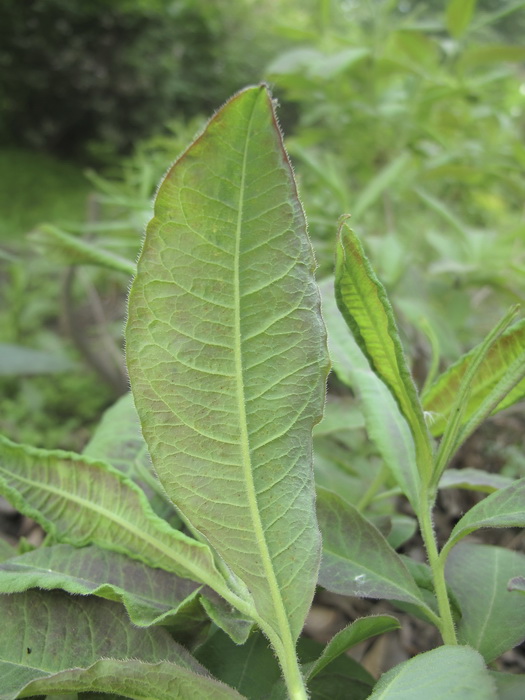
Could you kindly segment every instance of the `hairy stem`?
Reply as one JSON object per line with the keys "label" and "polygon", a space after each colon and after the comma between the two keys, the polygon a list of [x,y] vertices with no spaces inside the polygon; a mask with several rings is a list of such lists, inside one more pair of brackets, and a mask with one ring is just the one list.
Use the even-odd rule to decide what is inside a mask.
{"label": "hairy stem", "polygon": [[428,497],[421,500],[423,505],[418,515],[421,531],[433,577],[435,592],[438,605],[440,620],[439,629],[445,644],[457,645],[457,638],[449,599],[446,585],[444,569],[444,562],[440,559],[432,521],[432,512],[435,500],[436,499]]}

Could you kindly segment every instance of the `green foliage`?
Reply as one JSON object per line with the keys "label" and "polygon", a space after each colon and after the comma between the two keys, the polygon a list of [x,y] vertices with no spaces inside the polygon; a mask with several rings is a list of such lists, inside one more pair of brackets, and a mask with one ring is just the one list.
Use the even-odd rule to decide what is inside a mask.
{"label": "green foliage", "polygon": [[[392,3],[385,1],[345,3],[318,0],[305,4],[282,22],[281,31],[292,46],[270,63],[265,74],[295,120],[286,144],[294,159],[311,229],[323,272],[330,272],[333,255],[333,223],[342,212],[349,213],[380,276],[392,296],[403,328],[407,321],[419,327],[423,316],[429,320],[445,357],[451,359],[460,353],[464,344],[478,342],[499,316],[502,304],[523,299],[525,248],[522,212],[524,152],[522,138],[524,122],[519,64],[524,58],[521,34],[511,27],[523,24],[522,2],[478,2],[467,0]],[[504,30],[499,18],[506,18]]]}
{"label": "green foliage", "polygon": [[[168,171],[158,193],[129,298],[127,360],[133,396],[122,397],[106,414],[84,454],[38,449],[0,439],[0,493],[48,532],[44,547],[33,551],[1,549],[0,615],[5,622],[0,648],[3,700],[50,694],[88,693],[129,699],[218,698],[322,699],[467,698],[510,698],[524,686],[485,667],[523,639],[523,554],[459,541],[483,527],[524,527],[523,478],[509,482],[469,472],[462,483],[491,493],[460,518],[440,552],[431,522],[438,489],[455,481],[446,467],[462,440],[462,428],[519,399],[523,375],[520,321],[502,334],[516,314],[513,308],[476,349],[436,380],[444,431],[439,448],[427,430],[420,397],[409,373],[391,304],[356,234],[342,223],[334,293],[323,284],[329,349],[339,381],[353,390],[363,408],[363,422],[347,397],[330,403],[326,424],[313,429],[321,414],[328,363],[324,324],[304,216],[267,87],[261,84],[236,94]],[[383,598],[436,626],[445,644],[396,666],[377,681],[344,652],[359,642],[396,629],[399,623],[389,615],[358,619],[339,632],[323,649],[300,635],[317,584],[343,595]],[[44,228],[42,241],[66,260],[127,271],[136,269],[125,255],[113,256],[109,246],[82,246],[63,233]],[[363,423],[381,458],[348,464],[348,446],[358,442]],[[429,564],[413,561],[395,551],[419,525]],[[416,517],[397,516],[390,499],[405,494]],[[454,32],[467,31],[468,21],[451,13]],[[344,496],[319,485],[331,481]]]}
{"label": "green foliage", "polygon": [[[248,8],[242,2],[224,2],[156,0],[152,3],[141,0],[93,0],[88,3],[77,0],[28,0],[22,3],[10,0],[3,7],[3,40],[0,49],[0,65],[4,66],[0,79],[0,89],[4,102],[0,123],[0,140],[70,156],[79,155],[99,158],[129,149],[135,141],[161,129],[174,114],[190,116],[210,109],[245,82],[259,79],[259,66],[265,62],[269,42],[260,31],[256,40],[245,31],[241,36],[235,29],[246,21]],[[266,8],[259,10],[259,19],[264,23]]]}

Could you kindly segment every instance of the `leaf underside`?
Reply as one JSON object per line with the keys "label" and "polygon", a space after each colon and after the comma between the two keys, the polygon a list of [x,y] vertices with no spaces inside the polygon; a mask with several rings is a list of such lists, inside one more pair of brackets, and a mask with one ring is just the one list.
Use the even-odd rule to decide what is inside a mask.
{"label": "leaf underside", "polygon": [[164,488],[193,530],[204,536],[251,591],[259,616],[277,629],[288,628],[298,637],[314,592],[321,544],[315,518],[311,446],[311,428],[321,418],[327,365],[325,334],[320,314],[318,292],[313,278],[314,260],[292,174],[265,85],[238,93],[215,115],[204,132],[171,168],[160,188],[131,291],[127,332],[127,360],[133,393],[154,466]]}
{"label": "leaf underside", "polygon": [[[517,370],[524,365],[525,347],[525,319],[515,324],[498,338],[488,352],[474,376],[462,418],[463,423],[467,423],[483,405],[484,401],[496,390],[515,365]],[[425,411],[431,413],[433,418],[429,428],[435,437],[443,434],[451,414],[460,384],[478,348],[476,347],[462,357],[441,375],[425,394],[423,401]],[[493,413],[499,412],[525,397],[525,379],[521,379],[500,401],[494,409]]]}
{"label": "leaf underside", "polygon": [[[43,693],[76,690],[87,690],[123,693],[132,698],[155,698],[159,700],[197,700],[204,697],[240,698],[239,694],[211,678],[202,666],[162,628],[137,629],[128,619],[123,607],[116,603],[100,600],[90,596],[73,596],[57,591],[50,592],[29,591],[25,593],[0,596],[0,618],[2,622],[2,634],[0,638],[0,700],[8,700]],[[24,634],[19,633],[20,625],[24,625]]]}

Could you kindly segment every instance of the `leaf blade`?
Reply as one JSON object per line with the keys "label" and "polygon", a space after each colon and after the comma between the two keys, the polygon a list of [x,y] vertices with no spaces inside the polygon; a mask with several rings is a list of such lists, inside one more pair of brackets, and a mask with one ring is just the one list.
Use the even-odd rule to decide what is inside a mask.
{"label": "leaf blade", "polygon": [[419,470],[428,480],[431,475],[432,463],[432,448],[422,409],[416,389],[406,363],[393,312],[384,287],[377,278],[356,235],[344,220],[340,223],[336,262],[336,297],[339,308],[363,353],[368,359],[373,370],[389,389],[408,423],[414,439]]}
{"label": "leaf blade", "polygon": [[[525,319],[516,323],[498,338],[487,353],[476,373],[472,382],[463,419],[464,424],[471,419],[484,400],[497,393],[498,385],[502,382],[511,363],[523,364],[525,341]],[[478,350],[479,345],[463,356],[443,373],[429,389],[423,399],[424,409],[436,416],[429,428],[435,437],[443,434],[461,382],[467,371],[470,363]],[[493,413],[504,409],[521,399],[525,394],[525,379],[521,379],[495,407]]]}
{"label": "leaf blade", "polygon": [[[4,631],[0,638],[0,669],[2,680],[0,695],[1,700],[13,700],[25,689],[24,695],[34,695],[40,687],[52,690],[52,676],[58,673],[83,675],[84,671],[104,657],[129,663],[131,658],[150,664],[167,661],[175,671],[178,667],[194,674],[205,673],[203,667],[160,626],[146,630],[135,628],[119,604],[86,596],[71,596],[62,592],[29,591],[25,593],[0,596],[0,614]],[[75,689],[75,685],[68,680],[59,690]],[[25,635],[19,634],[20,620],[26,621]]]}
{"label": "leaf blade", "polygon": [[523,508],[523,504],[525,497],[525,478],[521,478],[512,484],[489,495],[470,509],[456,524],[439,556],[445,560],[451,548],[463,538],[475,530],[488,527],[525,527],[525,512]]}
{"label": "leaf blade", "polygon": [[422,600],[418,587],[399,556],[377,529],[359,513],[357,509],[332,492],[318,488],[318,517],[323,537],[323,556],[319,578],[319,584],[333,592],[361,597],[383,598],[408,602],[417,606],[432,617],[432,612]]}
{"label": "leaf blade", "polygon": [[311,428],[321,417],[327,359],[318,296],[312,277],[314,262],[301,208],[267,89],[263,85],[240,92],[212,119],[203,135],[183,154],[162,183],[131,292],[127,333],[128,365],[134,396],[156,470],[167,492],[192,528],[206,538],[251,590],[261,617],[280,634],[298,636],[313,595],[319,555],[319,539],[315,518],[311,455]]}
{"label": "leaf blade", "polygon": [[152,511],[142,491],[120,473],[104,463],[66,452],[43,450],[13,443],[0,436],[0,491],[22,512],[33,518],[58,541],[76,546],[92,544],[123,553],[154,567],[158,566],[181,576],[209,584],[219,591],[225,587],[224,579],[216,567],[209,547],[192,539],[172,528]]}
{"label": "leaf blade", "polygon": [[458,642],[471,646],[481,653],[487,663],[492,662],[503,653],[521,643],[525,637],[525,600],[511,595],[507,589],[508,579],[525,571],[525,556],[519,552],[504,549],[500,547],[463,542],[454,549],[448,558],[446,566],[446,579],[458,599],[462,614],[457,626]]}
{"label": "leaf blade", "polygon": [[421,654],[396,666],[381,677],[368,700],[419,700],[423,697],[430,700],[497,700],[494,683],[487,670],[480,654],[470,647],[452,646],[444,646]]}

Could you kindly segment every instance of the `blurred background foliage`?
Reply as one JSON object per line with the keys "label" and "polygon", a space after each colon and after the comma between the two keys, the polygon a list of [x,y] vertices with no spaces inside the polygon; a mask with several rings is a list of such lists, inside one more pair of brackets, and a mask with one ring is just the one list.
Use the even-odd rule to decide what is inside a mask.
{"label": "blurred background foliage", "polygon": [[[121,339],[130,264],[135,260],[158,180],[216,107],[244,85],[266,79],[280,102],[280,117],[297,177],[319,263],[319,278],[331,275],[338,216],[348,212],[394,302],[417,380],[423,382],[432,360],[447,364],[480,340],[508,305],[525,297],[525,143],[525,0],[133,0],[3,0],[0,51],[0,430],[13,439],[48,447],[81,448],[103,409],[126,389]],[[114,257],[107,267],[99,265],[105,251]]]}

